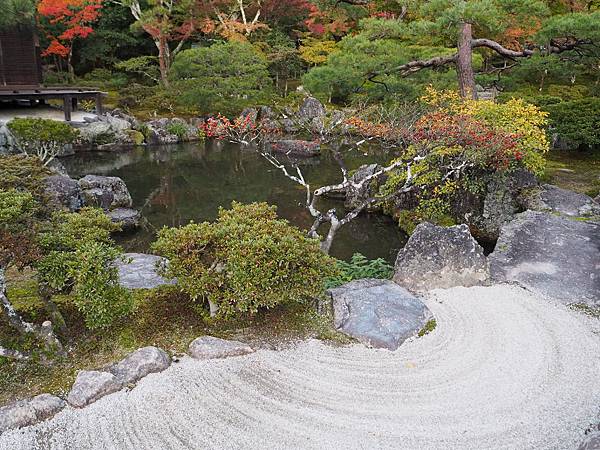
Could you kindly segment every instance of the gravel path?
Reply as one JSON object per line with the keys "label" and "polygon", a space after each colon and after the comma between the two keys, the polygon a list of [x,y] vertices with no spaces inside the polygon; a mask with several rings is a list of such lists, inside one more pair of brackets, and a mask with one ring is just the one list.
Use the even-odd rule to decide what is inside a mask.
{"label": "gravel path", "polygon": [[377,448],[416,449],[573,449],[581,439],[585,426],[596,420],[600,403],[600,321],[537,298],[516,287],[498,286],[483,288],[457,288],[432,292],[426,302],[439,321],[435,332],[404,345],[397,351],[370,350],[358,345],[338,349],[316,341],[303,342],[290,349],[279,351],[262,350],[250,355],[223,360],[197,361],[186,358],[163,373],[147,376],[132,390],[111,395],[82,410],[66,409],[50,421],[26,429],[9,432],[0,437],[0,449],[252,449],[373,449]]}

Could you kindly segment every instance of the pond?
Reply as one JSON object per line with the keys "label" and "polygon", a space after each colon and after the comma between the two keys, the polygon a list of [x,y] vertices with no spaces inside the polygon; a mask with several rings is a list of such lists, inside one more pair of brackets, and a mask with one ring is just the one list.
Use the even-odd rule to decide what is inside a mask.
{"label": "pond", "polygon": [[[312,218],[304,207],[305,190],[285,176],[256,152],[220,142],[202,143],[133,149],[129,151],[112,153],[89,152],[63,159],[63,163],[71,176],[78,178],[87,174],[118,176],[126,182],[133,199],[134,207],[141,211],[145,220],[142,229],[120,236],[119,241],[127,251],[147,251],[158,230],[164,226],[179,226],[193,221],[198,222],[215,220],[220,206],[229,207],[233,200],[244,202],[263,201],[277,206],[279,216],[304,229],[310,228]],[[378,214],[363,214],[338,231],[331,252],[334,257],[347,260],[357,251],[371,259],[381,257],[393,262],[398,251],[408,238],[389,217]],[[325,150],[320,157],[298,162],[307,181],[316,187],[339,181],[341,173],[338,165]],[[355,149],[349,149],[343,153],[349,170],[380,159],[377,155],[367,156]],[[333,206],[343,210],[343,202],[329,199],[322,202],[324,211]]]}

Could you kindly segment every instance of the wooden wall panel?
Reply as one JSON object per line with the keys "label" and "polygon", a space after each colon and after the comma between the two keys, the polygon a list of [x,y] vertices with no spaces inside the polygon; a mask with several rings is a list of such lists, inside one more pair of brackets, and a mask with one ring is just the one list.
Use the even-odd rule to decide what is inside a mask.
{"label": "wooden wall panel", "polygon": [[36,45],[36,41],[33,31],[24,27],[24,28],[9,30],[0,30],[0,88],[4,87],[20,85],[21,86],[29,86],[41,84],[41,75],[39,55],[39,49]]}

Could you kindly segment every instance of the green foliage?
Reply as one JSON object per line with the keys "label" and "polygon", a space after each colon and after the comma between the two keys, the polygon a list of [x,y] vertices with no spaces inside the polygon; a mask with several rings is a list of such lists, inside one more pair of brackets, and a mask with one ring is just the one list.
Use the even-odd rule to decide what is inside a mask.
{"label": "green foliage", "polygon": [[[448,55],[454,52],[453,49],[429,45],[416,45],[412,42],[402,42],[390,30],[386,30],[389,34],[373,27],[387,22],[379,20],[363,21],[361,31],[356,35],[347,35],[337,45],[337,51],[329,54],[325,65],[314,68],[303,77],[302,82],[310,92],[325,100],[331,98],[345,103],[360,95],[365,95],[369,101],[383,101],[393,96],[399,96],[405,100],[413,100],[420,96],[424,87],[428,84],[434,84],[442,86],[454,85],[456,75],[451,68],[449,72],[439,71],[421,71],[408,80],[396,73],[379,76],[375,82],[368,81],[367,73],[382,72],[413,60],[424,59],[440,55]],[[400,22],[393,20],[395,27],[401,26]]]}
{"label": "green foliage", "polygon": [[173,122],[169,124],[168,124],[166,128],[167,132],[176,136],[177,136],[180,141],[182,141],[186,138],[188,133],[188,129],[186,125],[184,123],[178,122]]}
{"label": "green foliage", "polygon": [[422,337],[432,332],[437,327],[437,323],[435,319],[430,319],[425,325],[419,332],[417,337]]}
{"label": "green foliage", "polygon": [[160,74],[158,64],[158,58],[153,56],[138,56],[115,64],[115,68],[138,75],[141,75],[148,80],[156,83],[160,83]]}
{"label": "green foliage", "polygon": [[549,118],[552,132],[572,143],[576,146],[584,145],[589,146],[600,146],[600,98],[587,98],[585,99],[558,103],[546,106],[550,114]]}
{"label": "green foliage", "polygon": [[71,266],[71,270],[69,274],[72,278],[74,283],[74,302],[78,309],[84,316],[87,327],[91,329],[108,327],[117,320],[131,313],[134,304],[132,294],[118,284],[118,270],[114,263],[116,259],[120,257],[121,252],[111,245],[101,242],[85,241],[77,247],[74,256],[75,264]]}
{"label": "green foliage", "polygon": [[195,48],[181,52],[176,57],[171,69],[171,77],[173,81],[173,88],[179,91],[178,97],[181,104],[195,109],[201,113],[211,113],[220,112],[226,115],[233,115],[238,113],[245,107],[262,103],[268,102],[273,92],[272,80],[270,78],[266,58],[250,44],[237,42],[229,42],[215,44],[209,47]]}
{"label": "green foliage", "polygon": [[36,157],[31,157],[24,155],[11,155],[9,156],[0,156],[0,189],[5,190],[13,189],[30,192],[36,199],[40,198],[43,192],[43,181],[50,173],[49,169],[43,166],[40,160]]}
{"label": "green foliage", "polygon": [[2,6],[2,14],[0,14],[0,30],[12,27],[16,25],[33,25],[35,22],[36,0],[4,0]]}
{"label": "green foliage", "polygon": [[283,303],[309,301],[322,293],[325,279],[337,274],[334,260],[320,251],[318,241],[307,238],[303,232],[277,217],[275,208],[264,203],[242,204],[234,202],[230,210],[220,209],[218,219],[212,223],[190,224],[180,228],[163,228],[152,248],[170,261],[163,274],[170,278],[177,278],[180,289],[195,300],[209,301],[218,306],[220,316],[225,317],[243,313],[255,313],[262,308],[270,308]]}
{"label": "green foliage", "polygon": [[65,145],[73,143],[79,134],[78,130],[63,122],[46,119],[36,118],[15,118],[7,124],[22,150],[29,155],[35,155],[46,165],[53,159],[60,154]]}
{"label": "green foliage", "polygon": [[47,230],[40,235],[39,240],[45,254],[36,265],[39,279],[56,292],[73,292],[77,309],[82,313],[89,328],[107,327],[115,320],[131,312],[133,305],[130,293],[119,286],[117,270],[113,262],[122,254],[114,245],[109,234],[119,228],[100,209],[84,208],[80,213],[56,212]]}
{"label": "green foliage", "polygon": [[332,288],[340,286],[350,281],[367,278],[390,279],[393,274],[394,268],[383,259],[381,258],[369,260],[360,253],[355,253],[349,262],[338,260],[337,265],[340,272],[335,276],[327,279],[326,288]]}
{"label": "green foliage", "polygon": [[0,227],[4,228],[11,227],[16,222],[27,222],[27,220],[33,216],[36,206],[34,198],[29,192],[21,192],[14,189],[7,190],[9,191],[0,190]]}

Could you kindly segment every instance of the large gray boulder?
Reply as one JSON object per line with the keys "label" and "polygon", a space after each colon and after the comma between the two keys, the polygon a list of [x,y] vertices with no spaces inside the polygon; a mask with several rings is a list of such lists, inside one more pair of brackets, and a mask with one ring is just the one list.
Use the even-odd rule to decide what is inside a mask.
{"label": "large gray boulder", "polygon": [[471,235],[467,225],[461,225],[449,227],[436,226],[430,223],[422,223],[417,226],[404,248],[400,250],[396,260],[393,281],[413,291],[426,291],[438,288],[448,288],[456,286],[474,286],[486,283],[489,277],[487,262],[482,248]]}
{"label": "large gray boulder", "polygon": [[293,157],[314,157],[320,155],[320,144],[317,142],[293,139],[286,140],[281,140],[270,143],[270,148],[273,153],[282,154]]}
{"label": "large gray boulder", "polygon": [[203,336],[193,340],[189,347],[189,354],[196,359],[218,359],[237,356],[241,356],[251,353],[255,351],[248,345],[237,341],[225,340],[210,336]]}
{"label": "large gray boulder", "polygon": [[131,208],[133,201],[125,183],[121,178],[95,175],[87,175],[79,180],[79,184],[81,188],[85,205],[99,207],[107,210],[120,207]]}
{"label": "large gray boulder", "polygon": [[83,200],[82,191],[79,183],[68,176],[60,175],[51,175],[44,180],[45,186],[45,192],[47,195],[51,204],[57,209],[67,208],[71,211],[78,211],[83,205]]}
{"label": "large gray boulder", "polygon": [[124,386],[138,381],[142,378],[152,373],[162,372],[170,366],[171,360],[168,354],[157,347],[149,346],[137,350],[133,352],[117,364],[112,367],[110,371]]}
{"label": "large gray boulder", "polygon": [[405,340],[417,335],[432,317],[431,313],[425,304],[405,289],[390,280],[370,279],[364,279],[354,281],[328,291],[332,301],[335,328],[370,347],[381,348],[396,350]]}
{"label": "large gray boulder", "polygon": [[547,184],[545,184],[539,187],[526,190],[521,194],[520,199],[525,209],[541,211],[553,212],[568,216],[577,217],[587,217],[600,216],[600,205],[589,196]]}
{"label": "large gray boulder", "polygon": [[494,252],[488,257],[492,280],[499,282],[517,282],[532,290],[565,303],[586,303],[592,306],[600,306],[600,224],[568,218],[542,212],[528,211],[520,214],[511,222],[504,226]]}
{"label": "large gray boulder", "polygon": [[129,289],[152,289],[163,285],[174,284],[175,280],[167,280],[158,274],[158,267],[166,264],[167,260],[159,256],[139,253],[125,253],[122,259],[117,260],[115,264],[118,268],[120,285]]}
{"label": "large gray boulder", "polygon": [[105,396],[120,390],[123,384],[116,376],[111,373],[99,371],[80,371],[67,397],[67,402],[72,406],[78,408],[84,407],[92,403]]}
{"label": "large gray boulder", "polygon": [[385,183],[387,176],[383,174],[370,180],[365,182],[360,186],[355,186],[368,177],[371,177],[383,168],[383,167],[377,164],[361,165],[352,175],[350,178],[351,184],[346,190],[345,208],[354,208],[358,207],[367,200],[376,195],[381,185]]}
{"label": "large gray boulder", "polygon": [[0,434],[8,430],[33,425],[47,419],[52,417],[66,406],[66,402],[58,397],[48,394],[41,394],[31,399],[18,401],[0,408]]}

